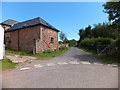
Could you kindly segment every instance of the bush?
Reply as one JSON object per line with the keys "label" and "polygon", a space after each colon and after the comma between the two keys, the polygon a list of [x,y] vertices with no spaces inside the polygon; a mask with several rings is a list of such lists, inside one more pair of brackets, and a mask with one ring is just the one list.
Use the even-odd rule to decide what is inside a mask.
{"label": "bush", "polygon": [[70,40],[69,41],[69,46],[76,46],[77,45],[77,41],[74,39]]}
{"label": "bush", "polygon": [[86,38],[82,40],[78,45],[79,47],[83,47],[93,50],[97,51],[96,50],[98,45],[109,45],[113,44],[113,42],[115,41],[110,38],[94,38],[88,39],[90,38]]}
{"label": "bush", "polygon": [[[120,39],[116,41],[116,42],[117,48],[118,46],[116,53],[117,51],[118,58],[120,58]],[[120,63],[120,60],[119,61]]]}
{"label": "bush", "polygon": [[120,50],[120,40],[117,40],[115,44],[117,45]]}

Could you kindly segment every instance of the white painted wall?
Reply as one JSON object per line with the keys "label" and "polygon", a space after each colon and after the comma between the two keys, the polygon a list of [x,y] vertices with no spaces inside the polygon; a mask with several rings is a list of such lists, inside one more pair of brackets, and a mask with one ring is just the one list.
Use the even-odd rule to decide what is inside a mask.
{"label": "white painted wall", "polygon": [[4,59],[3,58],[4,52],[4,29],[0,24],[0,60]]}

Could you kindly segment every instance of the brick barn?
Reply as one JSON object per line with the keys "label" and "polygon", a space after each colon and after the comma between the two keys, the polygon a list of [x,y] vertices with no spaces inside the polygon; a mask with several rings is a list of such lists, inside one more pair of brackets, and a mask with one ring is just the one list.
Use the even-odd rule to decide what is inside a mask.
{"label": "brick barn", "polygon": [[[2,23],[3,26],[5,30],[5,42],[6,48],[7,48],[18,51],[24,51],[36,53],[40,53],[46,50],[53,50],[53,51],[58,49],[58,34],[59,30],[54,27],[41,18],[39,17],[37,18],[36,18],[22,22],[18,22],[14,20],[9,21],[7,20]],[[6,28],[7,26],[7,30]]]}

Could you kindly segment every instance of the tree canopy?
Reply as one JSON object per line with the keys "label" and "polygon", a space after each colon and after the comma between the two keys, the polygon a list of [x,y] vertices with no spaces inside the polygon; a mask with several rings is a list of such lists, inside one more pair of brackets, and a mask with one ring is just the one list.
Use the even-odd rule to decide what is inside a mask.
{"label": "tree canopy", "polygon": [[89,25],[89,26],[84,29],[83,28],[79,30],[79,32],[80,40],[78,41],[80,41],[86,38],[96,38],[100,37],[105,38],[109,38],[116,39],[117,37],[117,29],[112,27],[111,24],[107,23],[97,23],[99,24],[95,24],[93,28]]}
{"label": "tree canopy", "polygon": [[111,23],[115,26],[112,26],[117,29],[118,35],[118,39],[120,39],[120,1],[118,2],[108,2],[103,5],[104,9],[105,9],[104,12],[108,13],[109,17],[108,19],[111,21],[113,22]]}
{"label": "tree canopy", "polygon": [[108,2],[103,5],[104,9],[105,9],[104,12],[107,13],[108,13],[109,17],[108,19],[111,21],[113,21],[113,23],[117,23],[118,24],[119,23],[120,25],[120,1],[118,2]]}

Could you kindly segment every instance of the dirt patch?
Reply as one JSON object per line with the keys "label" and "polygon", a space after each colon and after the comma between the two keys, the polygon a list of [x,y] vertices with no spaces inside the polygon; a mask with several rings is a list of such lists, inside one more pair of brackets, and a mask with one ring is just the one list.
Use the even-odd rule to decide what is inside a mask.
{"label": "dirt patch", "polygon": [[30,56],[26,56],[14,55],[7,55],[4,57],[9,59],[14,63],[22,63],[28,61],[29,62],[31,60],[35,60],[37,58]]}

